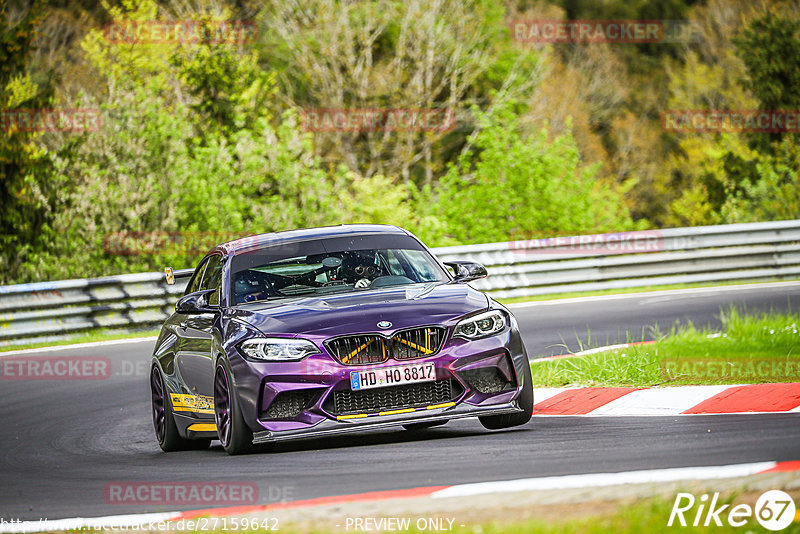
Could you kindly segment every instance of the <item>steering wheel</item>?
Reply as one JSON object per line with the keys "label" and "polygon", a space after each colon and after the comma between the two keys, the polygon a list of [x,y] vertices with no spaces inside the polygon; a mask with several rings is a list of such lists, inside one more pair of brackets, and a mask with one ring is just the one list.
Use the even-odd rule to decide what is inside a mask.
{"label": "steering wheel", "polygon": [[250,302],[272,296],[278,296],[279,294],[269,278],[274,275],[253,270],[246,270],[236,274],[234,285],[234,290],[237,302]]}

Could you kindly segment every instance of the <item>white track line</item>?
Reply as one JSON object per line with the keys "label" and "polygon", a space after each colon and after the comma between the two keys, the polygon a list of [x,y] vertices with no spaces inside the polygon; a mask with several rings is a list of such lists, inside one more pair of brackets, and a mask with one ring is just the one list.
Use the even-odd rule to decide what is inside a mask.
{"label": "white track line", "polygon": [[635,471],[615,473],[602,473],[534,478],[458,485],[436,491],[431,494],[431,498],[442,498],[459,497],[495,493],[506,493],[526,491],[567,489],[633,484],[673,482],[688,480],[707,480],[739,477],[753,475],[774,467],[777,462],[760,462],[746,464],[719,466],[663,469]]}
{"label": "white track line", "polygon": [[800,281],[789,281],[785,282],[779,282],[735,285],[727,286],[715,286],[692,288],[650,291],[631,293],[589,296],[537,301],[510,303],[505,306],[514,309],[540,306],[580,303],[634,298],[683,295],[706,292],[717,292],[740,291],[759,288],[780,288],[800,286]]}
{"label": "white track line", "polygon": [[63,350],[78,349],[95,347],[147,342],[154,342],[158,339],[157,336],[148,336],[150,337],[131,338],[83,343],[66,345],[60,345],[26,349],[20,349],[8,351],[0,351],[0,357],[10,355],[35,353],[38,352],[49,352]]}

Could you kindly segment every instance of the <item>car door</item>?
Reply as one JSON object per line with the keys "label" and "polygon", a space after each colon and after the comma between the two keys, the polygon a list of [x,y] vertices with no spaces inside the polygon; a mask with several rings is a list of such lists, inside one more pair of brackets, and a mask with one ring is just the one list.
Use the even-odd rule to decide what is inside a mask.
{"label": "car door", "polygon": [[[211,355],[212,339],[212,327],[215,313],[191,313],[185,315],[179,326],[180,331],[179,335],[180,339],[176,362],[182,379],[193,394],[204,397],[213,397],[213,374]],[[208,301],[212,304],[219,304],[218,294],[222,275],[223,259],[220,254],[212,254],[206,258],[197,273],[198,278],[196,285],[194,278],[190,283],[186,292],[191,292],[209,289],[216,289],[217,293]]]}

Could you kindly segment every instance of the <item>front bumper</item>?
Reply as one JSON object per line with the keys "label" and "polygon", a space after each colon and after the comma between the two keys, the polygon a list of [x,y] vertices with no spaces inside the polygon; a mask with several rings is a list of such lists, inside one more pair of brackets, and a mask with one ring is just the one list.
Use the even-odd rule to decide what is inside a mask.
{"label": "front bumper", "polygon": [[[326,353],[297,362],[254,362],[232,357],[231,361],[245,422],[254,430],[254,443],[260,443],[348,433],[415,423],[520,412],[516,400],[523,386],[524,366],[530,365],[514,319],[510,328],[501,334],[480,340],[468,342],[460,339],[447,339],[441,351],[434,356],[400,361],[391,360],[380,366],[392,366],[431,362],[436,363],[437,381],[451,381],[455,386],[452,398],[404,406],[400,405],[379,409],[340,413],[333,409],[336,392],[350,391],[349,372],[365,370],[371,366],[341,365]],[[281,396],[300,392],[307,396],[300,411],[284,417],[275,417],[271,410]],[[495,389],[472,378],[483,369],[497,369],[498,375],[506,380],[506,387]],[[322,340],[312,340],[322,347]]]}

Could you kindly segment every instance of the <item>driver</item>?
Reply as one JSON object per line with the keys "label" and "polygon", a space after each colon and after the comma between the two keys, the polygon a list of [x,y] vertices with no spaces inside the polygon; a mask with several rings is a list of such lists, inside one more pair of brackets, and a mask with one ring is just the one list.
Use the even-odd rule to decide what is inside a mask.
{"label": "driver", "polygon": [[342,269],[343,277],[347,283],[353,283],[356,288],[366,288],[370,286],[373,280],[381,274],[379,266],[375,265],[374,258],[356,252],[348,254],[343,259],[343,264]]}

